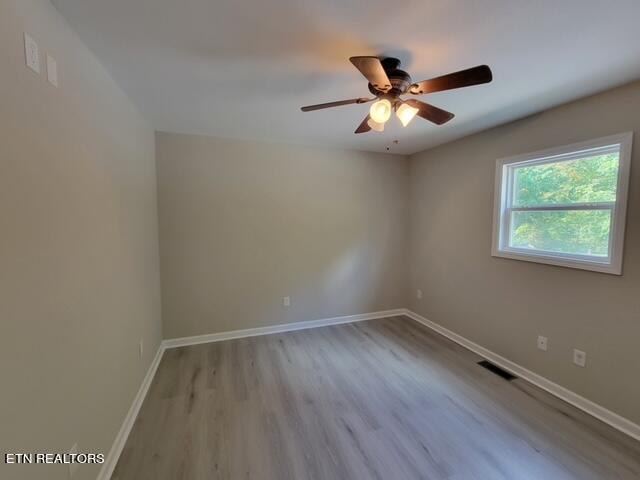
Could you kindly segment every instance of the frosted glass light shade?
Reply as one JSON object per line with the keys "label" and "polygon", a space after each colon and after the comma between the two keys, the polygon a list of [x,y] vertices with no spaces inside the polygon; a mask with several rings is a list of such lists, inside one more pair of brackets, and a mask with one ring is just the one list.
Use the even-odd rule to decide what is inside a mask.
{"label": "frosted glass light shade", "polygon": [[377,122],[370,118],[367,123],[372,130],[379,132],[383,132],[385,124],[383,123]]}
{"label": "frosted glass light shade", "polygon": [[418,109],[411,106],[405,103],[404,103],[397,109],[396,114],[398,118],[404,127],[408,125],[418,112]]}
{"label": "frosted glass light shade", "polygon": [[375,122],[384,124],[391,116],[391,102],[386,99],[382,99],[372,104],[370,108],[370,116]]}

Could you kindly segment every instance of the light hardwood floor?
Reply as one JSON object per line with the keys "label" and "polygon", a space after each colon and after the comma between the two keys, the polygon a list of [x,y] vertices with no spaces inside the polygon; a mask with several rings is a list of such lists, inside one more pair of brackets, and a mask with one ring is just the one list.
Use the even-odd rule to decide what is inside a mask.
{"label": "light hardwood floor", "polygon": [[520,379],[509,383],[475,364],[481,358],[406,317],[392,318],[185,347],[166,351],[112,479],[245,479],[288,480],[317,479],[544,480],[570,479],[579,480],[640,479],[640,444],[576,409]]}

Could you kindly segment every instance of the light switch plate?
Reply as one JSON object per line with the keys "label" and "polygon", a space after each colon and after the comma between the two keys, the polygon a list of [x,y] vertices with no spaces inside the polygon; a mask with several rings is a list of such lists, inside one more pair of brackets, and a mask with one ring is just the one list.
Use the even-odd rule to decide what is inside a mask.
{"label": "light switch plate", "polygon": [[573,363],[581,367],[585,367],[586,365],[586,356],[587,356],[586,352],[576,349],[574,349],[573,354]]}
{"label": "light switch plate", "polygon": [[288,296],[284,297],[283,298],[283,305],[286,306],[290,306],[290,297]]}
{"label": "light switch plate", "polygon": [[51,56],[48,53],[46,57],[47,72],[47,76],[49,83],[57,87],[58,87],[58,83],[57,64],[56,60]]}
{"label": "light switch plate", "polygon": [[39,75],[40,73],[40,66],[39,49],[38,45],[35,41],[29,34],[25,32],[24,36],[25,42],[25,55],[26,65]]}

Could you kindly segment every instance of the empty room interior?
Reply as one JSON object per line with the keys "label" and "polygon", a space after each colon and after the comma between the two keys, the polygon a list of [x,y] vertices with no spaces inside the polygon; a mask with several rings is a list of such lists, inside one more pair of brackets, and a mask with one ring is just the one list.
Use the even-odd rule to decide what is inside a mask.
{"label": "empty room interior", "polygon": [[429,0],[371,1],[252,0],[0,0],[0,478],[4,480],[640,480],[640,144],[640,3],[636,0]]}

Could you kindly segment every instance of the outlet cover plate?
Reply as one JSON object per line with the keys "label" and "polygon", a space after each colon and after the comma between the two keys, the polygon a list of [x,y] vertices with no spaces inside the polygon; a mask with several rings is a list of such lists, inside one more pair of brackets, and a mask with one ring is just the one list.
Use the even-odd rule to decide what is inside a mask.
{"label": "outlet cover plate", "polygon": [[50,84],[58,88],[58,85],[57,60],[48,54],[46,56],[47,74],[47,78]]}
{"label": "outlet cover plate", "polygon": [[587,356],[586,352],[577,349],[573,349],[573,361],[577,366],[584,367],[586,366],[586,356]]}
{"label": "outlet cover plate", "polygon": [[[69,463],[69,478],[72,478],[75,473],[80,465],[79,463],[71,462],[73,463]],[[77,443],[73,445],[69,451],[69,454],[77,454],[78,452],[78,447]]]}
{"label": "outlet cover plate", "polygon": [[548,345],[548,338],[541,335],[538,336],[537,345],[538,349],[545,351],[547,351]]}
{"label": "outlet cover plate", "polygon": [[40,73],[40,64],[39,49],[38,45],[35,41],[29,34],[25,32],[24,36],[25,44],[25,55],[26,65],[39,75]]}

